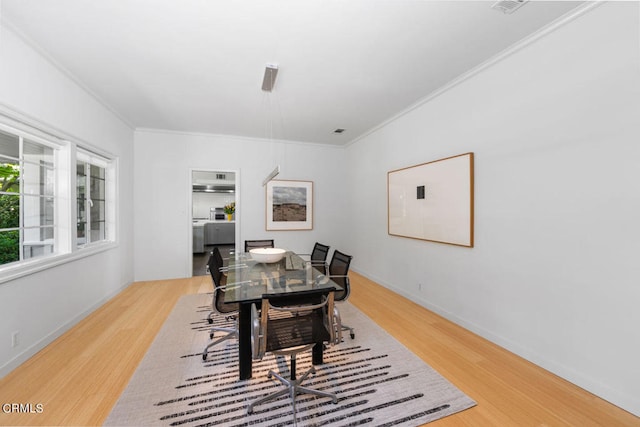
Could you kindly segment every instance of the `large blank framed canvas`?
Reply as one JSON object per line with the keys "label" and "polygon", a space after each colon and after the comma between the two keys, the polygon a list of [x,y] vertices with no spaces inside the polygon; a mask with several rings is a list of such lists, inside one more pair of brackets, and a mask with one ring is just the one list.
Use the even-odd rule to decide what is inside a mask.
{"label": "large blank framed canvas", "polygon": [[468,247],[474,246],[473,227],[474,184],[473,179],[474,161],[473,152],[458,155],[388,172],[388,232],[391,235]]}

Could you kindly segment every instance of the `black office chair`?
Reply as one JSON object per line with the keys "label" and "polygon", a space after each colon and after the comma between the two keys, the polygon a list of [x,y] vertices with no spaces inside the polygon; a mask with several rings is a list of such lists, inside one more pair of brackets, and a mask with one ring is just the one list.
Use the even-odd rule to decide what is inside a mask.
{"label": "black office chair", "polygon": [[[225,304],[226,278],[222,271],[222,258],[218,248],[214,247],[212,254],[209,259],[209,268],[213,283],[214,288],[212,302],[212,311],[209,315],[209,320],[211,324],[213,320],[211,317],[213,313],[218,313],[227,316],[227,319],[237,319],[236,313],[238,312],[239,308],[238,304]],[[238,337],[238,330],[237,325],[233,328],[212,327],[210,331],[210,338],[213,339],[216,332],[224,332],[225,335],[208,344],[203,351],[202,356],[203,360],[207,359],[209,349],[212,347],[225,340]]]}
{"label": "black office chair", "polygon": [[253,345],[253,359],[262,359],[267,351],[278,355],[290,356],[290,378],[285,378],[272,370],[268,374],[268,378],[276,377],[286,387],[274,393],[261,398],[249,404],[247,411],[252,414],[254,406],[288,394],[292,400],[294,420],[294,426],[297,422],[296,411],[296,394],[310,394],[331,398],[333,403],[337,403],[337,395],[304,387],[300,384],[311,374],[316,374],[313,366],[298,379],[296,375],[296,354],[312,349],[314,345],[332,344],[339,343],[334,332],[340,330],[340,325],[333,323],[337,320],[332,314],[334,307],[334,289],[314,289],[305,291],[263,295],[260,314],[255,304],[252,305]]}
{"label": "black office chair", "polygon": [[[207,266],[207,272],[211,274],[211,268],[217,268],[223,273],[219,281],[221,283],[226,283],[226,274],[223,272],[224,268],[224,260],[219,249],[216,247],[212,250]],[[218,310],[212,310],[209,314],[207,319],[209,324],[213,324],[213,316]],[[214,286],[215,289],[215,283]]]}
{"label": "black office chair", "polygon": [[[329,272],[328,276],[342,289],[335,291],[335,302],[345,301],[348,299],[350,292],[350,283],[348,273],[352,256],[343,253],[335,249],[329,267]],[[349,330],[351,339],[355,339],[355,333],[353,328],[341,323],[339,311],[337,307],[335,309],[335,314],[338,318],[343,331]]]}
{"label": "black office chair", "polygon": [[245,240],[245,252],[249,252],[251,249],[262,248],[274,248],[274,241],[273,239],[269,240],[267,239],[263,239],[265,240]]}
{"label": "black office chair", "polygon": [[326,245],[316,242],[313,249],[311,254],[297,254],[301,256],[309,257],[308,263],[313,267],[317,269],[322,274],[326,275],[327,269],[327,263],[326,261],[330,247]]}

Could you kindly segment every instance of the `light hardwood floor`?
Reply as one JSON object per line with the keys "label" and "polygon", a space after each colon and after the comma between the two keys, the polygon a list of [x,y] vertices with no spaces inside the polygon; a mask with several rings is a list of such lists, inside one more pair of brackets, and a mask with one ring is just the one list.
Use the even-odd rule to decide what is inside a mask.
{"label": "light hardwood floor", "polygon": [[[495,345],[357,274],[351,272],[352,282],[351,302],[478,403],[476,407],[429,424],[434,427],[455,426],[640,426],[640,419]],[[0,381],[0,403],[30,403],[43,405],[43,412],[31,414],[6,414],[0,411],[0,425],[100,425],[106,418],[178,298],[183,295],[211,291],[210,277],[202,276],[186,279],[135,283]]]}

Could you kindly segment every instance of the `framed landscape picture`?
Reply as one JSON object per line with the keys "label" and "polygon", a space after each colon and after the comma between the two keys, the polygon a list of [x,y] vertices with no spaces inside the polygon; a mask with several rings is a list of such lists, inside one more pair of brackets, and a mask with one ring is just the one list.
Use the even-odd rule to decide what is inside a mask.
{"label": "framed landscape picture", "polygon": [[474,247],[474,160],[473,153],[463,154],[388,172],[388,233],[395,236],[411,238],[468,247]]}
{"label": "framed landscape picture", "polygon": [[313,181],[275,180],[267,182],[266,189],[266,230],[309,230],[313,229]]}

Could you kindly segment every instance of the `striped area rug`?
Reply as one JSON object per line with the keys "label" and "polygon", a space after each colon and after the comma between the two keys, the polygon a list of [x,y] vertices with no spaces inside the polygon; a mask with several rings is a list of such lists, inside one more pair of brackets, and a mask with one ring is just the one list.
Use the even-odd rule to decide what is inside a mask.
{"label": "striped area rug", "polygon": [[[246,411],[247,403],[278,390],[281,385],[277,380],[266,378],[271,368],[288,376],[288,359],[268,355],[262,361],[254,362],[252,380],[238,380],[237,345],[235,340],[225,341],[211,351],[206,362],[202,360],[201,353],[209,339],[209,326],[206,322],[211,296],[206,294],[182,296],[104,424],[116,426],[134,425],[199,426],[286,426],[294,423],[290,399],[285,397],[257,406],[250,416]],[[344,342],[325,350],[324,365],[316,367],[316,374],[306,379],[305,386],[334,393],[339,397],[336,405],[326,398],[302,395],[297,398],[297,426],[343,426],[360,425],[383,426],[418,426],[474,406],[475,402],[410,352],[362,313],[347,302],[339,305],[343,321],[356,329],[355,340],[345,334]],[[298,355],[298,374],[304,373],[311,364],[310,353]],[[226,324],[222,316],[216,316],[216,324]]]}

